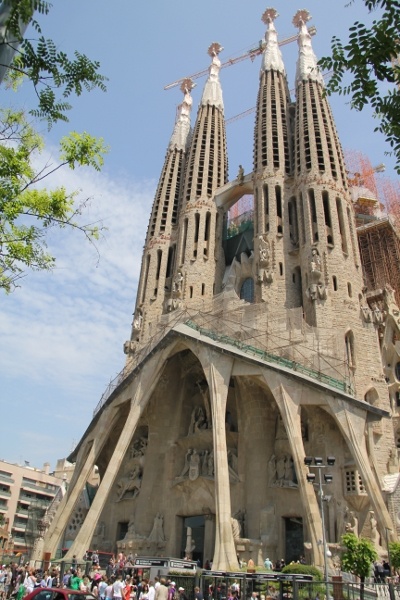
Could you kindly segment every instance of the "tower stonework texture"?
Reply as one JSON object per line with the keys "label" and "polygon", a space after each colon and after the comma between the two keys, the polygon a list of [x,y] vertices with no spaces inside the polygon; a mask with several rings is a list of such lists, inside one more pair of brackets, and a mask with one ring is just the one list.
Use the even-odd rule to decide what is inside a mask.
{"label": "tower stonework texture", "polygon": [[[269,7],[261,17],[267,28],[262,54],[254,133],[253,172],[229,178],[218,42],[208,47],[211,64],[192,131],[191,127],[192,81],[182,81],[183,102],[180,106],[154,200],[145,243],[131,335],[125,344],[126,364],[110,392],[99,403],[93,419],[70,459],[76,463],[74,478],[45,539],[45,550],[54,554],[62,540],[82,488],[96,464],[102,482],[66,557],[81,556],[88,548],[146,556],[172,556],[212,562],[215,570],[238,571],[238,559],[262,565],[266,557],[305,561],[323,567],[325,539],[332,558],[339,553],[341,537],[347,531],[372,539],[382,557],[387,551],[387,543],[400,533],[395,499],[399,497],[400,395],[400,313],[390,284],[375,290],[367,288],[358,245],[355,215],[341,145],[311,43],[307,10],[298,11],[292,22],[298,30],[298,57],[295,87],[296,100],[292,102],[275,24],[277,12]],[[308,479],[304,457],[334,457],[329,488],[322,502]],[[246,222],[232,218],[232,211],[245,197],[253,205]]]}

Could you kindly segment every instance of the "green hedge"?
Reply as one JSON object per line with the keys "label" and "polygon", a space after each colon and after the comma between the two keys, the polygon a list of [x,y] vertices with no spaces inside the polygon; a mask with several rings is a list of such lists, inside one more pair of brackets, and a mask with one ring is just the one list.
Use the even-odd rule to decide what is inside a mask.
{"label": "green hedge", "polygon": [[322,581],[323,577],[321,571],[317,567],[309,565],[305,565],[300,563],[292,563],[287,565],[282,569],[282,573],[289,573],[297,574],[312,575],[315,581]]}

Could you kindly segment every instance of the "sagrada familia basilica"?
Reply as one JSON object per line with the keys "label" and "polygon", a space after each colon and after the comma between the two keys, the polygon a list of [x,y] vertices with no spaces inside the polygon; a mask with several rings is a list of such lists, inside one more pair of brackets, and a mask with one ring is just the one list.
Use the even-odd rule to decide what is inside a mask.
{"label": "sagrada familia basilica", "polygon": [[[333,562],[346,530],[371,539],[382,556],[400,531],[398,443],[400,436],[400,317],[395,290],[389,284],[377,290],[366,285],[357,237],[357,225],[342,150],[307,27],[309,13],[299,10],[292,21],[298,29],[298,56],[295,85],[296,101],[291,100],[275,25],[276,11],[268,8],[262,17],[267,29],[263,47],[255,121],[253,171],[229,179],[218,42],[209,47],[211,63],[195,121],[191,127],[192,80],[182,81],[183,99],[167,150],[147,230],[131,336],[125,344],[126,366],[108,395],[103,398],[71,458],[77,464],[71,484],[45,537],[45,549],[54,555],[61,542],[69,547],[67,557],[82,556],[87,548],[149,556],[185,556],[213,563],[213,569],[237,571],[239,559],[261,564],[266,557],[296,560],[302,555],[311,563],[322,566],[327,547]],[[102,479],[93,501],[79,521],[77,511],[80,495],[95,465]],[[230,223],[231,209],[246,196],[254,207],[247,228]],[[323,478],[323,499],[308,479],[310,471]]]}

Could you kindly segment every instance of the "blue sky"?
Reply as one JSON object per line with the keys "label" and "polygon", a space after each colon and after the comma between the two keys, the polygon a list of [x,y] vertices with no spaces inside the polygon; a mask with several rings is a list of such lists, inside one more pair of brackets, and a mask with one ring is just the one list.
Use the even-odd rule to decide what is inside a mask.
{"label": "blue sky", "polygon": [[[107,229],[98,244],[98,253],[78,235],[68,232],[50,237],[49,246],[57,257],[57,267],[53,273],[32,273],[23,279],[20,288],[10,295],[0,297],[0,400],[3,418],[0,458],[13,462],[28,461],[39,468],[48,460],[53,468],[57,459],[65,457],[79,440],[90,421],[94,409],[108,383],[124,366],[123,342],[129,338],[142,250],[154,193],[173,126],[176,109],[182,98],[179,86],[165,92],[165,84],[206,68],[209,63],[207,48],[215,40],[223,45],[222,61],[238,56],[258,44],[266,32],[260,16],[269,5],[239,0],[207,0],[184,4],[176,0],[144,2],[128,0],[55,0],[49,16],[39,18],[45,36],[50,37],[65,51],[72,52],[76,49],[101,62],[101,71],[109,78],[107,93],[96,91],[74,100],[69,124],[55,127],[50,133],[40,124],[51,160],[56,161],[55,145],[60,136],[71,130],[86,131],[104,138],[110,149],[102,174],[82,169],[74,172],[59,171],[52,182],[81,190],[81,198],[90,198],[86,221],[99,220]],[[356,20],[368,21],[363,0],[357,0],[347,8],[348,0],[312,0],[301,5],[291,0],[272,4],[280,14],[276,24],[280,40],[296,34],[291,20],[298,8],[308,8],[313,18],[309,24],[318,27],[312,45],[318,57],[328,53],[332,35],[346,38],[349,26]],[[387,165],[386,176],[395,179],[393,160],[384,155],[388,149],[382,137],[373,131],[376,124],[369,111],[358,113],[351,111],[346,97],[334,97],[330,102],[344,150],[361,150],[375,165],[383,162]],[[230,118],[254,106],[256,102],[260,61],[260,57],[254,61],[247,60],[221,71],[226,117]],[[239,164],[251,171],[254,113],[227,126],[230,177],[235,178]],[[16,94],[0,89],[1,103],[31,107],[33,102],[32,90],[26,86]],[[294,85],[297,43],[282,47],[290,88]],[[193,122],[204,82],[202,77],[193,91]]]}

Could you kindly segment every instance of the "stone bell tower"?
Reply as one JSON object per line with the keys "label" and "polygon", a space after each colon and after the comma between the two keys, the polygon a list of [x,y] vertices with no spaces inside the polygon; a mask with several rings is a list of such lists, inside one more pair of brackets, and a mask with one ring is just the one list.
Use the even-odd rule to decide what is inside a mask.
{"label": "stone bell tower", "polygon": [[213,197],[217,189],[227,182],[228,168],[223,98],[219,75],[221,64],[218,54],[223,50],[219,43],[212,43],[207,51],[212,60],[207,81],[205,85],[199,107],[187,160],[182,199],[182,205],[179,217],[179,232],[172,295],[169,307],[173,308],[179,306],[184,301],[185,306],[205,307],[209,305],[215,291],[216,263],[221,250],[222,221],[219,217]]}

